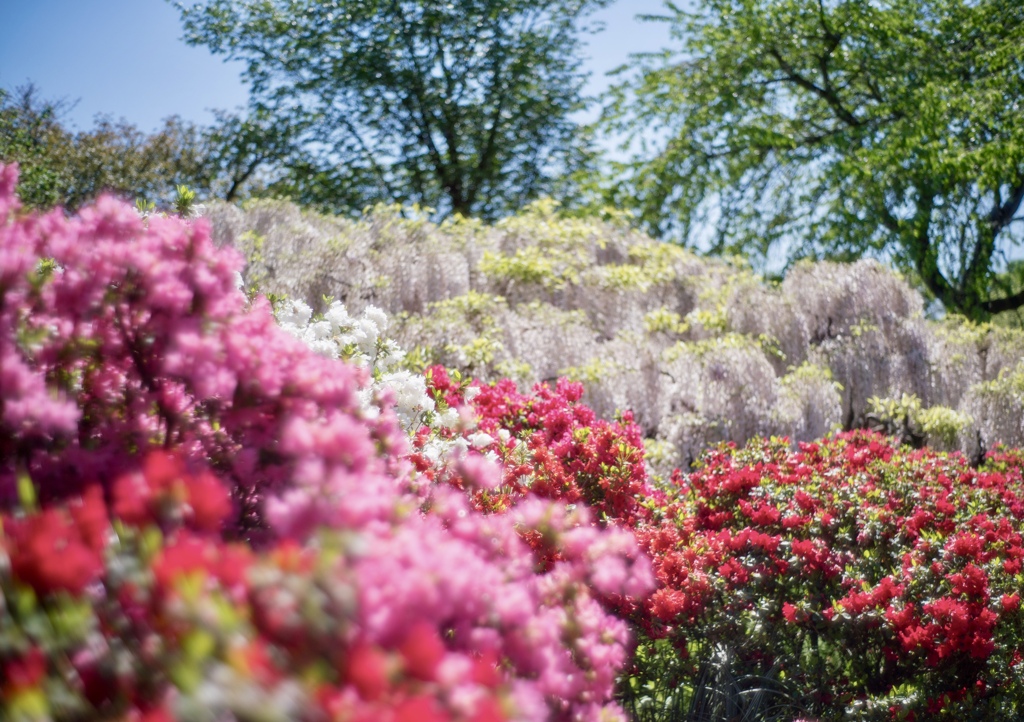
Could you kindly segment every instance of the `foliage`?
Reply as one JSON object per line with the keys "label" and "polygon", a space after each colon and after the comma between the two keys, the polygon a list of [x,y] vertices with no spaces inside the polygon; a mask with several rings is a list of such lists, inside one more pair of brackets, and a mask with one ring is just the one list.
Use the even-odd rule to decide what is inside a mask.
{"label": "foliage", "polygon": [[[15,199],[16,167],[0,167],[0,441],[0,662],[4,699],[22,719],[141,718],[223,718],[494,721],[622,719],[612,697],[615,676],[626,659],[629,630],[607,607],[613,598],[643,598],[651,574],[630,533],[596,524],[588,509],[536,498],[524,499],[506,514],[483,514],[470,498],[501,480],[494,463],[467,448],[440,459],[449,475],[437,479],[416,470],[390,387],[373,387],[368,369],[317,354],[276,322],[266,299],[249,300],[234,284],[241,257],[212,245],[207,224],[154,215],[145,218],[108,196],[76,217],[23,213]],[[372,328],[335,310],[326,329],[346,349]],[[292,321],[321,323],[292,306]]]}
{"label": "foliage", "polygon": [[127,122],[99,116],[91,130],[75,132],[61,122],[69,104],[62,101],[40,100],[36,88],[30,85],[11,92],[0,89],[0,162],[19,163],[22,179],[18,190],[26,207],[44,209],[61,206],[71,213],[106,191],[126,200],[140,200],[168,210],[177,203],[176,188],[186,184],[200,198],[233,201],[257,195],[287,194],[292,184],[286,167],[310,162],[297,149],[295,137],[304,128],[287,126],[260,109],[247,116],[219,111],[212,126],[204,127],[171,116],[157,132],[148,135]]}
{"label": "foliage", "polygon": [[612,191],[628,205],[638,204],[640,217],[653,232],[694,238],[708,222],[715,228],[714,250],[766,255],[771,250],[788,249],[791,259],[807,255],[851,259],[877,253],[893,260],[948,309],[977,320],[1024,304],[1024,295],[1001,270],[1007,255],[1021,240],[1019,212],[1024,194],[1024,124],[1016,109],[1024,93],[1018,50],[1024,42],[1024,10],[1015,0],[889,0],[877,4],[853,0],[702,0],[693,14],[671,2],[666,15],[680,49],[636,57],[633,74],[617,88],[609,115],[610,127],[665,139],[636,157],[631,177]]}
{"label": "foliage", "polygon": [[214,124],[202,130],[203,166],[206,177],[205,196],[233,202],[256,196],[290,195],[294,185],[293,174],[310,164],[310,158],[300,150],[300,141],[308,127],[303,123],[293,124],[263,108],[256,108],[246,115],[216,110]]}
{"label": "foliage", "polygon": [[1024,483],[1020,453],[997,451],[976,471],[961,456],[894,447],[885,437],[859,431],[790,449],[784,439],[756,440],[741,450],[731,446],[709,451],[698,470],[688,477],[677,476],[665,499],[650,506],[650,522],[637,525],[637,534],[653,557],[661,587],[649,601],[649,641],[643,643],[633,687],[666,701],[671,694],[699,694],[650,675],[665,665],[664,655],[677,655],[684,669],[675,676],[692,684],[700,664],[727,651],[731,676],[774,677],[809,717],[822,720],[859,719],[1012,719],[1020,714],[1024,699],[1019,670],[1024,642],[1024,613],[1020,606],[1021,563],[1024,558]]}
{"label": "foliage", "polygon": [[875,397],[868,400],[869,408],[869,419],[878,423],[887,435],[897,436],[903,444],[912,444],[919,448],[926,444],[931,448],[955,448],[958,438],[972,424],[972,419],[948,407],[936,406],[924,409],[918,396],[905,394],[899,399],[882,399]]}
{"label": "foliage", "polygon": [[72,212],[106,191],[130,200],[140,197],[170,205],[176,184],[187,184],[200,188],[205,188],[207,175],[201,129],[174,117],[168,118],[158,132],[148,136],[127,122],[100,117],[91,131],[73,132],[62,124],[61,117],[68,107],[65,102],[40,100],[36,89],[31,85],[12,91],[0,90],[0,163],[18,162],[23,170],[23,180],[19,188],[21,199],[28,207],[45,209],[60,205]]}
{"label": "foliage", "polygon": [[211,0],[193,4],[178,3],[188,41],[244,61],[254,103],[291,125],[311,127],[305,145],[313,159],[308,166],[293,169],[291,198],[332,211],[350,213],[376,202],[422,204],[443,212],[492,218],[509,212],[542,194],[557,191],[565,176],[586,164],[591,153],[587,135],[569,116],[583,107],[579,30],[584,16],[609,0],[462,0],[456,3],[397,0],[245,3],[232,0]]}

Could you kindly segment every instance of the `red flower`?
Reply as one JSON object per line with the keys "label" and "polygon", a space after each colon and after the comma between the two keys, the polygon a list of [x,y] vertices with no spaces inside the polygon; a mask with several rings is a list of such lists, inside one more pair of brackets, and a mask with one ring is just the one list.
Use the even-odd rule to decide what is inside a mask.
{"label": "red flower", "polygon": [[231,513],[232,506],[228,489],[218,478],[207,470],[196,476],[186,476],[185,482],[191,514],[190,521],[192,526],[200,531],[218,532],[225,521]]}
{"label": "red flower", "polygon": [[417,696],[403,701],[396,706],[394,712],[394,722],[448,722],[449,718],[439,707],[437,703],[432,697],[424,696]]}
{"label": "red flower", "polygon": [[407,673],[414,678],[429,682],[435,678],[437,667],[444,657],[446,650],[435,628],[424,622],[413,625],[399,649],[403,659]]}
{"label": "red flower", "polygon": [[956,536],[949,544],[947,548],[953,554],[973,559],[977,559],[982,551],[984,543],[982,539],[975,534],[965,533]]}
{"label": "red flower", "polygon": [[120,475],[112,484],[113,511],[114,515],[126,524],[133,526],[142,526],[156,520],[151,510],[154,493],[143,475],[137,472],[131,472]]}
{"label": "red flower", "polygon": [[149,487],[154,490],[162,490],[171,487],[174,483],[188,474],[183,462],[178,455],[162,449],[153,449],[147,453],[143,461],[142,472]]}
{"label": "red flower", "polygon": [[787,622],[796,624],[797,619],[797,609],[792,603],[787,602],[783,604],[782,613]]}
{"label": "red flower", "polygon": [[229,490],[211,473],[205,470],[197,476],[189,474],[182,459],[176,454],[159,449],[148,452],[143,460],[141,471],[125,473],[116,479],[112,489],[114,514],[124,522],[136,526],[166,521],[168,513],[183,507],[185,520],[194,530],[217,533],[232,511]]}
{"label": "red flower", "polygon": [[471,679],[478,684],[492,689],[498,687],[501,681],[501,674],[499,668],[499,661],[496,653],[489,651],[484,653],[481,657],[474,659],[471,674]]}
{"label": "red flower", "polygon": [[48,509],[25,519],[9,521],[8,533],[13,543],[10,550],[11,566],[14,577],[29,585],[40,595],[64,591],[77,596],[91,583],[100,577],[104,569],[102,560],[98,554],[84,542],[80,530],[68,517],[65,511],[54,509]]}
{"label": "red flower", "polygon": [[14,694],[35,687],[42,681],[47,669],[47,658],[40,647],[32,647],[25,655],[7,662],[2,665],[4,683],[2,689],[5,696]]}
{"label": "red flower", "polygon": [[152,568],[158,589],[163,593],[171,591],[181,577],[198,572],[208,573],[212,572],[217,560],[217,553],[213,547],[197,537],[186,535],[179,535],[176,539],[163,548],[152,564]]}
{"label": "red flower", "polygon": [[987,576],[983,570],[973,564],[967,564],[962,573],[948,575],[947,578],[952,585],[954,593],[969,597],[980,597],[986,594],[988,586],[988,580]]}
{"label": "red flower", "polygon": [[377,701],[384,695],[390,685],[388,674],[387,658],[383,651],[373,645],[363,642],[355,645],[348,651],[345,675],[349,683],[355,687],[363,699],[367,701]]}
{"label": "red flower", "polygon": [[70,514],[77,525],[82,538],[95,553],[101,556],[106,546],[110,531],[110,522],[108,516],[102,488],[95,483],[86,488],[81,498],[71,502],[69,508]]}

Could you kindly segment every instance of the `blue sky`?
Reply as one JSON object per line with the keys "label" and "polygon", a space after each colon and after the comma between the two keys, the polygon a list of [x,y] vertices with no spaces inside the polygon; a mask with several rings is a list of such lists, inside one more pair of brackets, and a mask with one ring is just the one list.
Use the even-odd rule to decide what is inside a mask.
{"label": "blue sky", "polygon": [[[63,120],[81,131],[90,127],[97,113],[123,118],[149,133],[159,128],[161,119],[176,114],[195,123],[211,122],[210,108],[232,108],[245,104],[247,94],[239,78],[241,64],[227,62],[203,48],[185,45],[178,14],[167,0],[0,0],[0,87],[11,88],[33,81],[44,98],[78,102]],[[619,0],[593,17],[606,23],[605,31],[591,38],[586,69],[593,73],[589,93],[596,93],[608,86],[604,73],[626,62],[630,53],[658,50],[669,42],[665,24],[636,21],[636,14],[661,12],[663,0]]]}

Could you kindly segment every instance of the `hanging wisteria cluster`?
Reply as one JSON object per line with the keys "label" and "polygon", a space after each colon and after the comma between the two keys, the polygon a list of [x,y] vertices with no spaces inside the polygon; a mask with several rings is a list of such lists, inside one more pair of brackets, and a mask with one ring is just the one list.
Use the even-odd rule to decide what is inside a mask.
{"label": "hanging wisteria cluster", "polygon": [[322,296],[335,297],[355,313],[374,305],[394,317],[392,335],[409,351],[408,368],[441,363],[489,381],[507,376],[527,385],[565,375],[586,383],[586,401],[603,417],[630,408],[651,443],[649,457],[664,474],[674,465],[691,463],[709,443],[776,434],[809,441],[836,427],[851,428],[872,424],[941,448],[959,448],[975,458],[994,443],[1024,444],[1024,333],[951,319],[938,323],[924,319],[921,299],[904,281],[875,262],[797,265],[778,286],[762,282],[740,261],[701,259],[678,247],[653,241],[622,223],[562,217],[551,203],[541,202],[491,227],[459,218],[439,226],[395,208],[378,208],[360,221],[323,217],[280,202],[262,201],[240,209],[216,204],[209,211],[217,243],[237,246],[246,256],[245,283],[323,309]]}

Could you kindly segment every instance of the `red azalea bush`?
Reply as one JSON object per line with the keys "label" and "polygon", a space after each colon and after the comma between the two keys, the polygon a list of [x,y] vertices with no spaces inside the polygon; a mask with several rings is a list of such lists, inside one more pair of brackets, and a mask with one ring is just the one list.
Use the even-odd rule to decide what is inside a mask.
{"label": "red azalea bush", "polygon": [[[0,167],[0,649],[2,698],[18,719],[89,719],[488,720],[620,720],[611,693],[628,651],[628,627],[603,606],[606,599],[641,595],[651,584],[649,568],[630,533],[594,524],[588,509],[532,497],[501,514],[481,514],[469,502],[499,474],[480,456],[466,456],[458,484],[436,484],[416,471],[404,433],[386,396],[367,400],[368,372],[315,354],[278,326],[265,299],[250,303],[233,283],[242,259],[211,244],[206,225],[156,217],[143,221],[126,205],[106,198],[77,216],[23,214],[14,197],[17,169]],[[544,538],[543,556],[523,540]],[[619,573],[603,572],[607,560]]]}
{"label": "red azalea bush", "polygon": [[[470,405],[481,431],[491,437],[488,445],[502,462],[503,474],[499,488],[477,495],[477,505],[490,510],[505,510],[527,496],[561,500],[573,504],[582,503],[593,509],[604,523],[611,521],[628,526],[635,525],[648,516],[642,502],[654,493],[645,469],[642,433],[627,410],[617,422],[599,419],[591,408],[581,402],[584,392],[583,384],[560,377],[553,388],[547,383],[537,384],[529,395],[520,392],[513,381],[505,378],[489,385],[452,379],[442,366],[433,366],[426,371],[432,393],[437,401],[453,406]],[[469,402],[465,399],[467,389],[471,389]]]}
{"label": "red azalea bush", "polygon": [[[435,434],[482,449],[501,464],[499,473],[488,483],[467,490],[475,509],[488,514],[511,514],[545,500],[569,504],[575,515],[595,516],[599,526],[617,534],[586,538],[577,531],[577,550],[593,562],[595,587],[604,606],[635,622],[646,619],[642,606],[650,588],[629,582],[636,578],[636,561],[628,551],[634,546],[633,528],[649,517],[646,505],[658,495],[649,482],[644,464],[642,434],[628,412],[613,423],[599,418],[582,400],[583,385],[560,378],[553,388],[545,383],[537,384],[529,395],[520,392],[514,382],[508,379],[485,385],[438,366],[427,368],[428,390],[438,407],[458,409],[461,416],[473,419],[468,429],[434,429],[424,426],[414,435],[412,459],[425,474],[460,488],[482,456],[463,456],[454,464],[437,464],[428,458],[424,447]],[[542,569],[553,567],[565,560],[565,547],[540,530],[520,528],[521,537],[530,545]],[[600,594],[601,588],[617,590],[610,594]]]}
{"label": "red azalea bush", "polygon": [[[688,477],[677,476],[674,492],[636,532],[652,556],[661,587],[649,601],[650,640],[638,659],[649,662],[660,654],[681,655],[683,674],[695,675],[699,662],[726,651],[735,675],[775,676],[811,716],[821,719],[1017,719],[1024,711],[1024,614],[1020,607],[1024,553],[1024,456],[1019,452],[993,452],[980,469],[971,469],[962,456],[896,448],[889,439],[866,432],[850,432],[791,451],[786,439],[759,440],[740,450],[728,445],[705,455],[702,466]],[[641,663],[636,672],[641,678],[659,665]]]}

